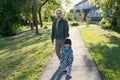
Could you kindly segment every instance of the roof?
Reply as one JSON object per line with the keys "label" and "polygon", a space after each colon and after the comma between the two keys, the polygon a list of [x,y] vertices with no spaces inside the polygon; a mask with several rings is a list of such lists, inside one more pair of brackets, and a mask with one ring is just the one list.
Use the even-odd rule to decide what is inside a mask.
{"label": "roof", "polygon": [[82,1],[76,4],[75,6],[77,6],[89,0],[82,0]]}

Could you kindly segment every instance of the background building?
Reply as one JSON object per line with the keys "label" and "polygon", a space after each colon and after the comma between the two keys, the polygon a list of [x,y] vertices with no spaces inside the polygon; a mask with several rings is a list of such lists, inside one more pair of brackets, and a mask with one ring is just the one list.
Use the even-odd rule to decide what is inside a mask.
{"label": "background building", "polygon": [[[101,20],[101,14],[98,12],[96,11],[100,8],[98,5],[98,7],[90,5],[89,1],[87,0],[82,0],[82,1],[75,5],[74,10],[73,8],[75,15],[75,17],[78,19],[85,21],[88,15],[90,16],[88,17],[90,17],[92,21],[97,21]],[[81,18],[78,17],[81,16]]]}

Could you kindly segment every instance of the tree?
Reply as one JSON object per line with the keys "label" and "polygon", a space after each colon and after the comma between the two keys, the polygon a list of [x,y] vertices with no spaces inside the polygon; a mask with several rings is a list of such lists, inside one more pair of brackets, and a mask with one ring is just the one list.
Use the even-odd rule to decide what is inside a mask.
{"label": "tree", "polygon": [[46,4],[42,9],[42,19],[45,21],[50,21],[51,18],[55,17],[55,10],[59,8],[63,8],[61,7],[61,3],[57,0],[49,0]]}
{"label": "tree", "polygon": [[43,27],[42,21],[41,10],[44,5],[49,1],[47,0],[44,1],[44,2],[40,4],[39,9],[39,19],[41,27]]}
{"label": "tree", "polygon": [[15,1],[11,0],[1,0],[0,3],[0,34],[3,36],[11,36],[16,34],[16,32],[19,27],[19,22],[21,18],[21,14],[20,16],[21,10],[21,5],[22,1],[16,0]]}
{"label": "tree", "polygon": [[120,5],[120,0],[90,0],[91,4],[93,4],[97,6],[100,6],[100,11],[104,16],[102,17],[109,17],[111,20],[111,26],[116,26],[117,25],[117,21],[120,21],[120,16],[119,15],[120,11],[120,7],[119,3]]}
{"label": "tree", "polygon": [[36,0],[33,0],[32,11],[33,19],[34,25],[36,28],[36,34],[39,34],[38,27],[38,26],[37,13],[37,5]]}

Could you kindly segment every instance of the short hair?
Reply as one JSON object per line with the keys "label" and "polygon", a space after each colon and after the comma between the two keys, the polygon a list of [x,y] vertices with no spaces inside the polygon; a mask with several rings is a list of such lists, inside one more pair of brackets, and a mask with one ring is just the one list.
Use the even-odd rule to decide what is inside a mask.
{"label": "short hair", "polygon": [[57,11],[61,11],[62,14],[62,9],[56,9],[55,13],[57,13]]}
{"label": "short hair", "polygon": [[72,43],[70,39],[65,39],[64,44],[67,44],[72,45]]}

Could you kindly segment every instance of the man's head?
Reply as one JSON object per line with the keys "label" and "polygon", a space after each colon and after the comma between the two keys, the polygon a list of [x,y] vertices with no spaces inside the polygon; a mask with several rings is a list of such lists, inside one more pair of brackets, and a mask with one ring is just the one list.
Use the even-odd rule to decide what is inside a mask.
{"label": "man's head", "polygon": [[62,10],[61,9],[57,9],[56,12],[56,17],[59,19],[63,18],[62,17]]}

